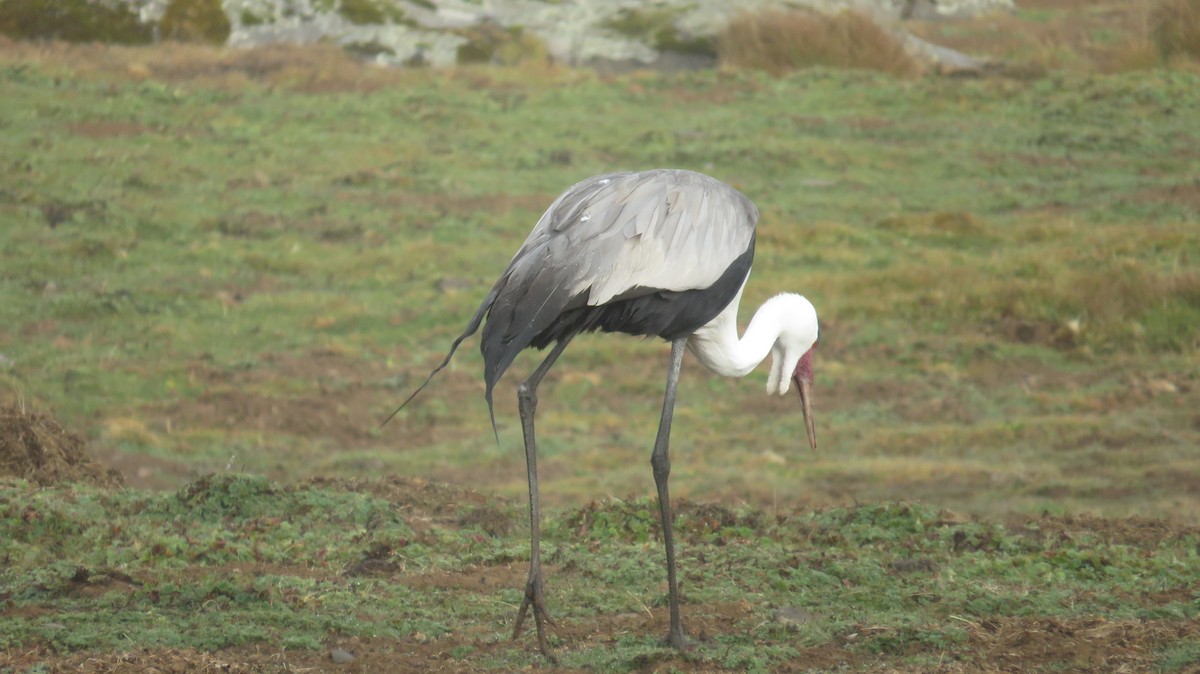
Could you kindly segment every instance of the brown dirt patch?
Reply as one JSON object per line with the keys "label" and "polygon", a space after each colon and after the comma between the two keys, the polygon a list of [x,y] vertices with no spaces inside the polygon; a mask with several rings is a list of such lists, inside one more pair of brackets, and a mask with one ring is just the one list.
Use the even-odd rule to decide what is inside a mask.
{"label": "brown dirt patch", "polygon": [[322,389],[334,387],[340,382],[350,382],[368,379],[376,370],[373,366],[360,360],[331,349],[314,349],[299,353],[268,353],[260,355],[252,366],[221,368],[206,360],[193,361],[188,367],[189,377],[194,380],[210,384],[228,384],[239,388],[291,379],[304,381]]}
{"label": "brown dirt patch", "polygon": [[419,478],[399,476],[389,476],[381,479],[339,478],[315,477],[300,484],[353,493],[368,493],[426,517],[442,517],[456,513],[462,505],[481,505],[489,499],[480,493],[448,484]]}
{"label": "brown dirt patch", "polygon": [[[528,573],[528,567],[526,562],[501,566],[484,566],[460,572],[438,572],[404,577],[401,582],[415,589],[459,589],[487,594],[491,594],[503,589],[518,589],[524,586]],[[556,575],[553,565],[543,565],[544,571],[548,578]]]}
{"label": "brown dirt patch", "polygon": [[[326,349],[315,349],[300,353],[270,353],[260,355],[252,366],[220,366],[208,360],[197,360],[187,366],[190,383],[203,385],[206,389],[196,397],[150,406],[144,411],[159,429],[223,430],[231,433],[260,432],[323,439],[331,449],[362,448],[398,441],[417,445],[476,433],[480,430],[457,423],[444,423],[441,417],[422,414],[394,418],[384,429],[382,439],[375,432],[397,403],[419,384],[428,370],[425,364],[416,365],[391,377],[374,362]],[[474,373],[442,372],[437,381],[438,395],[450,400],[479,400],[482,406],[482,383]],[[504,404],[498,403],[498,416]]]}
{"label": "brown dirt patch", "polygon": [[197,469],[181,460],[174,460],[141,453],[135,453],[117,450],[103,452],[98,458],[112,470],[123,476],[125,486],[133,489],[164,490],[175,489],[189,480],[197,477]]}
{"label": "brown dirt patch", "polygon": [[993,332],[1006,341],[1027,344],[1040,344],[1064,350],[1068,350],[1076,345],[1079,338],[1079,332],[1066,323],[1043,320],[1027,320],[1010,316],[1005,316],[994,322],[991,328]]}
{"label": "brown dirt patch", "polygon": [[[479,656],[513,647],[507,637],[496,638],[496,626],[477,626],[438,638],[415,634],[400,640],[363,638],[331,639],[324,650],[287,650],[259,644],[208,652],[186,649],[141,649],[122,653],[84,652],[58,654],[43,646],[28,650],[0,652],[0,667],[23,671],[36,665],[52,674],[104,674],[225,672],[233,674],[269,674],[291,672],[332,672],[351,674],[374,672],[477,672]],[[666,633],[667,615],[665,608],[651,611],[598,617],[594,620],[565,620],[551,632],[561,640],[559,652],[613,642],[631,633]],[[687,618],[694,637],[704,643],[708,636],[746,627],[753,618],[751,607],[743,601],[691,610]],[[862,657],[833,644],[825,646],[798,649],[798,658],[777,671],[830,671],[861,663]],[[664,650],[635,659],[631,672],[722,672],[730,670],[715,663]],[[526,632],[514,643],[529,652],[529,664],[523,671],[588,672],[566,667],[548,668],[537,654],[532,635]],[[454,650],[466,647],[472,655],[466,662],[455,659]],[[334,650],[351,657],[348,661],[334,662]]]}
{"label": "brown dirt patch", "polygon": [[67,127],[69,131],[75,134],[95,139],[103,138],[136,136],[150,131],[149,127],[133,122],[95,120],[71,124]]}
{"label": "brown dirt patch", "polygon": [[[208,652],[191,649],[140,649],[121,653],[87,652],[56,654],[46,646],[25,652],[0,652],[0,668],[11,667],[15,671],[24,671],[36,665],[51,674],[186,674],[216,672],[231,674],[281,674],[335,672],[339,674],[364,674],[380,672],[426,672],[451,673],[480,671],[474,661],[461,662],[451,652],[458,646],[469,645],[473,656],[511,647],[507,639],[489,644],[483,635],[469,633],[435,639],[419,634],[400,640],[377,638],[351,638],[330,640],[325,649],[314,651],[287,649],[259,644]],[[529,671],[581,672],[586,670],[563,668],[548,669],[535,666],[539,662],[531,647]],[[333,654],[335,650],[351,656],[348,661],[334,661]]]}
{"label": "brown dirt patch", "polygon": [[1154,203],[1170,203],[1178,205],[1190,211],[1194,214],[1200,214],[1200,179],[1189,183],[1180,183],[1167,187],[1162,187],[1144,190],[1134,193],[1131,198],[1138,201]]}
{"label": "brown dirt patch", "polygon": [[121,475],[113,471],[104,469],[94,462],[80,437],[66,430],[50,415],[32,410],[20,405],[11,404],[0,408],[0,475],[18,477],[42,485],[50,485],[62,482],[85,482],[107,487],[116,487],[122,484]]}
{"label": "brown dirt patch", "polygon": [[[555,196],[546,194],[488,194],[466,195],[431,193],[406,192],[390,196],[385,202],[400,209],[412,209],[432,211],[438,217],[471,215],[486,212],[497,215],[506,214],[515,210],[540,213],[554,200]],[[378,197],[371,196],[372,202]]]}
{"label": "brown dirt patch", "polygon": [[378,378],[378,373],[370,364],[333,351],[315,350],[300,354],[267,354],[251,367],[223,368],[202,360],[189,365],[189,378],[195,383],[207,384],[209,388],[194,398],[151,407],[147,415],[160,418],[160,426],[172,429],[218,429],[234,432],[254,431],[326,438],[333,448],[360,447],[372,444],[372,433],[382,419],[376,410],[382,391],[366,383]]}
{"label": "brown dirt patch", "polygon": [[971,626],[970,637],[989,671],[1012,672],[1029,672],[1033,663],[1056,664],[1055,671],[1071,672],[1120,671],[1150,671],[1160,656],[1158,649],[1200,636],[1200,625],[1194,621],[1139,620],[1133,619],[1115,620],[1093,617],[1074,618],[1010,618],[988,619]]}
{"label": "brown dirt patch", "polygon": [[370,430],[375,427],[362,405],[375,398],[375,393],[357,389],[340,393],[335,401],[322,396],[276,397],[234,390],[204,392],[194,400],[180,401],[163,410],[174,426],[186,429],[222,429],[230,431],[251,431],[287,434],[304,437],[324,437],[335,447],[358,447],[371,444]]}
{"label": "brown dirt patch", "polygon": [[357,493],[369,493],[399,506],[406,514],[406,521],[419,532],[435,524],[444,527],[476,527],[493,536],[506,535],[516,524],[517,512],[506,503],[480,493],[448,484],[414,477],[390,476],[382,479],[355,479],[315,477],[301,483],[315,487]]}
{"label": "brown dirt patch", "polygon": [[36,649],[20,653],[0,653],[0,667],[12,667],[14,671],[25,671],[35,666],[41,666],[43,671],[56,673],[65,672],[80,672],[88,674],[107,674],[145,672],[227,672],[234,674],[253,672],[286,672],[283,666],[273,668],[259,667],[247,662],[232,661],[223,654],[202,653],[191,649],[145,649],[122,653],[78,653],[66,656],[56,656],[47,646]]}
{"label": "brown dirt patch", "polygon": [[974,19],[947,21],[910,21],[904,26],[918,36],[939,45],[974,55],[986,55],[1010,63],[1011,73],[1036,75],[1048,69],[1061,68],[1095,71],[1119,71],[1154,62],[1156,55],[1150,45],[1147,30],[1150,3],[1101,0],[1021,0],[1017,14],[998,13]]}
{"label": "brown dirt patch", "polygon": [[1128,545],[1144,548],[1153,548],[1165,542],[1175,541],[1191,536],[1200,536],[1200,527],[1187,526],[1165,520],[1136,517],[1116,519],[1101,517],[1089,514],[1053,516],[1048,515],[1038,518],[1013,518],[1004,524],[1010,531],[1024,535],[1068,540],[1081,535],[1092,535],[1110,544]]}
{"label": "brown dirt patch", "polygon": [[113,591],[128,593],[132,592],[142,584],[134,578],[118,570],[110,568],[90,569],[80,566],[70,579],[69,592],[77,596],[92,598],[99,597]]}

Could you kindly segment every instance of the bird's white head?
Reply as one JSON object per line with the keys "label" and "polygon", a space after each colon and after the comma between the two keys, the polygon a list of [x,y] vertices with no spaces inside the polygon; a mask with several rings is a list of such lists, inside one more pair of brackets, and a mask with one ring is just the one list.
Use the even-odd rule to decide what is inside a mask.
{"label": "bird's white head", "polygon": [[805,297],[785,292],[768,300],[767,305],[771,305],[771,312],[780,322],[779,336],[771,349],[772,359],[767,386],[768,393],[783,395],[787,393],[792,382],[796,383],[800,396],[810,446],[816,450],[816,438],[812,412],[812,391],[814,382],[813,353],[818,341],[819,333],[817,314],[812,304]]}

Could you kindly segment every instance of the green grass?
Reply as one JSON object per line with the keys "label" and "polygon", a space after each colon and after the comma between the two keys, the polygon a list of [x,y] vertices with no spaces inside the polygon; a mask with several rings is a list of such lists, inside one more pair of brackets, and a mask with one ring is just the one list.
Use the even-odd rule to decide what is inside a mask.
{"label": "green grass", "polygon": [[[946,658],[979,667],[1003,664],[1007,655],[980,650],[1005,624],[1034,620],[1066,625],[1094,620],[1130,626],[1122,657],[1131,663],[1160,663],[1168,671],[1194,661],[1195,584],[1200,578],[1195,532],[1158,536],[1144,529],[1043,517],[1010,528],[905,503],[777,513],[681,503],[677,520],[687,617],[702,645],[686,656],[673,656],[655,641],[659,626],[644,615],[664,603],[656,505],[650,500],[597,502],[549,518],[544,541],[550,566],[549,597],[559,626],[571,634],[616,631],[613,641],[557,637],[564,666],[626,672],[645,658],[678,659],[679,665],[763,671],[798,665],[821,648],[836,650],[845,663],[904,663],[921,667]],[[522,668],[530,656],[505,636],[520,590],[493,587],[487,577],[520,577],[526,542],[516,504],[475,502],[448,487],[408,482],[319,483],[282,487],[255,476],[205,476],[175,492],[102,491],[82,486],[38,489],[17,481],[5,482],[0,497],[2,548],[0,647],[44,649],[63,654],[136,648],[220,650],[255,643],[282,645],[287,651],[321,650],[330,638],[456,644],[462,666],[489,669]],[[1190,639],[1155,651],[1153,629],[1178,629]],[[1031,671],[1064,663],[1029,648]]]}
{"label": "green grass", "polygon": [[[1195,535],[1110,541],[1112,523],[1061,525],[1082,514],[1200,522],[1196,371],[1200,320],[1200,195],[1194,181],[1200,77],[1184,70],[1014,79],[914,79],[814,70],[775,79],[743,71],[603,77],[582,72],[464,69],[450,73],[267,69],[253,52],[141,78],[134,68],[0,52],[0,69],[0,396],[50,411],[132,484],[125,492],[4,484],[0,637],[9,656],[25,647],[67,653],[149,646],[249,654],[257,643],[282,643],[300,653],[357,638],[358,648],[451,654],[460,667],[506,670],[529,663],[528,641],[506,641],[528,554],[520,530],[487,532],[374,492],[305,484],[309,477],[424,476],[516,500],[498,509],[516,522],[526,481],[511,379],[497,389],[498,445],[488,427],[479,356],[470,344],[417,401],[381,430],[378,425],[436,364],[545,206],[571,183],[598,172],[669,165],[697,169],[731,182],[754,199],[764,214],[743,316],[779,289],[806,293],[823,318],[815,391],[820,452],[808,453],[796,401],[763,397],[764,373],[728,382],[686,364],[673,437],[672,493],[687,499],[742,505],[707,531],[682,510],[684,590],[694,631],[708,635],[695,657],[661,650],[662,580],[649,465],[666,355],[662,344],[611,336],[580,337],[542,386],[539,426],[553,605],[565,664],[595,670],[836,668],[929,670],[953,657],[961,668],[1009,667],[1018,634],[1065,635],[1043,668],[1085,667],[1062,652],[1123,630],[1130,667],[1182,671],[1195,662]],[[1058,528],[1042,536],[1027,523],[1044,521]]]}
{"label": "green grass", "polygon": [[[509,383],[498,389],[501,448],[490,439],[478,385],[479,357],[468,348],[423,397],[382,431],[374,428],[437,361],[546,203],[572,181],[606,170],[667,165],[697,168],[729,180],[754,198],[763,212],[758,259],[745,298],[750,308],[778,289],[801,290],[816,303],[824,324],[817,369],[821,454],[797,452],[802,431],[794,403],[763,399],[760,372],[747,383],[716,380],[688,365],[676,433],[678,490],[685,495],[723,494],[740,500],[829,503],[912,496],[968,512],[1041,511],[1047,483],[1069,509],[1156,514],[1183,513],[1173,480],[1200,476],[1190,421],[1200,309],[1196,193],[1188,172],[1198,140],[1189,110],[1199,105],[1195,74],[1165,71],[1122,76],[1057,76],[1033,81],[896,80],[881,75],[812,71],[776,80],[748,73],[640,74],[615,82],[581,73],[554,73],[538,81],[465,70],[458,77],[395,74],[399,87],[315,94],[242,81],[219,84],[75,76],[54,66],[5,65],[3,153],[11,168],[0,202],[3,386],[10,394],[49,408],[102,452],[162,458],[163,487],[228,464],[286,480],[314,474],[356,475],[366,463],[391,472],[426,474],[516,496],[525,490]],[[650,487],[644,464],[656,419],[664,347],[599,336],[577,343],[544,390],[546,492],[555,504]],[[1090,453],[1105,458],[1080,474],[1077,462]]]}

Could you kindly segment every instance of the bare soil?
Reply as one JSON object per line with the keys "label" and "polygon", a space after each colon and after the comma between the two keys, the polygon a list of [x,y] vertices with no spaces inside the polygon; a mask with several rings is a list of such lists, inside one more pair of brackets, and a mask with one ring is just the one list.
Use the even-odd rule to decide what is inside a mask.
{"label": "bare soil", "polygon": [[[0,671],[72,672],[85,674],[203,672],[255,673],[292,672],[471,671],[454,653],[469,652],[475,656],[512,647],[508,639],[496,639],[496,625],[471,625],[436,638],[418,633],[400,640],[332,638],[323,651],[286,650],[261,643],[211,652],[168,648],[135,650],[119,653],[90,652],[56,653],[43,646],[0,652]],[[963,622],[976,660],[943,660],[936,672],[1022,672],[1026,671],[1115,672],[1145,671],[1154,666],[1163,649],[1182,640],[1200,638],[1200,623],[1174,620],[1138,619],[1010,617]],[[45,414],[11,407],[0,409],[0,462],[7,474],[20,475],[44,485],[80,480],[119,489],[120,476],[98,467],[81,440]],[[438,527],[477,526],[494,535],[507,535],[517,523],[519,511],[477,492],[424,479],[392,476],[378,479],[312,479],[307,483],[321,488],[371,493],[401,506],[416,531]],[[1109,519],[1088,515],[1013,518],[1005,524],[1010,532],[1026,537],[1067,541],[1082,535],[1115,543],[1149,547],[1200,533],[1200,529],[1143,518]],[[829,670],[849,667],[857,671],[907,671],[894,654],[876,655],[855,647],[861,641],[891,628],[859,623],[822,646],[807,648],[779,671]],[[613,643],[629,633],[666,633],[666,607],[644,607],[644,611],[560,622],[553,630],[565,647]],[[524,559],[463,570],[402,576],[413,587],[461,590],[493,596],[499,589],[519,587],[527,573]],[[741,514],[718,504],[679,500],[676,510],[685,517],[677,534],[685,541],[731,526],[759,529],[772,524],[769,517],[756,511]],[[744,629],[756,618],[750,602],[736,601],[707,605],[687,604],[689,627],[701,643],[717,635]],[[79,597],[111,596],[111,592],[134,592],[139,581],[114,570],[81,571],[70,583]],[[692,672],[723,671],[714,664],[667,653],[638,663],[639,672]],[[248,563],[227,569],[232,574],[270,574],[308,577],[326,572],[300,566]],[[592,503],[567,516],[569,525],[585,533],[600,506]],[[1147,607],[1191,599],[1177,591],[1137,598]],[[338,573],[394,576],[396,569],[374,568],[369,560]],[[545,670],[529,637],[517,643],[530,650],[529,670]],[[550,564],[546,571],[552,576],[561,571]]]}

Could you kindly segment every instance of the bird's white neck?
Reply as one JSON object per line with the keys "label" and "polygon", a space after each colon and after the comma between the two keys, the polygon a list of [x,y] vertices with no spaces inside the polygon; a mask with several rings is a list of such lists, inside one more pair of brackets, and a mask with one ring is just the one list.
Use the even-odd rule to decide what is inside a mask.
{"label": "bird's white neck", "polygon": [[815,311],[807,299],[798,295],[786,293],[773,297],[763,304],[755,314],[741,337],[737,334],[737,314],[742,292],[740,288],[733,301],[714,319],[694,332],[688,342],[689,349],[703,365],[718,375],[733,377],[742,377],[748,374],[770,354],[774,357],[768,383],[768,392],[783,394],[789,389],[792,369],[803,355],[815,344],[817,337],[817,324]]}

